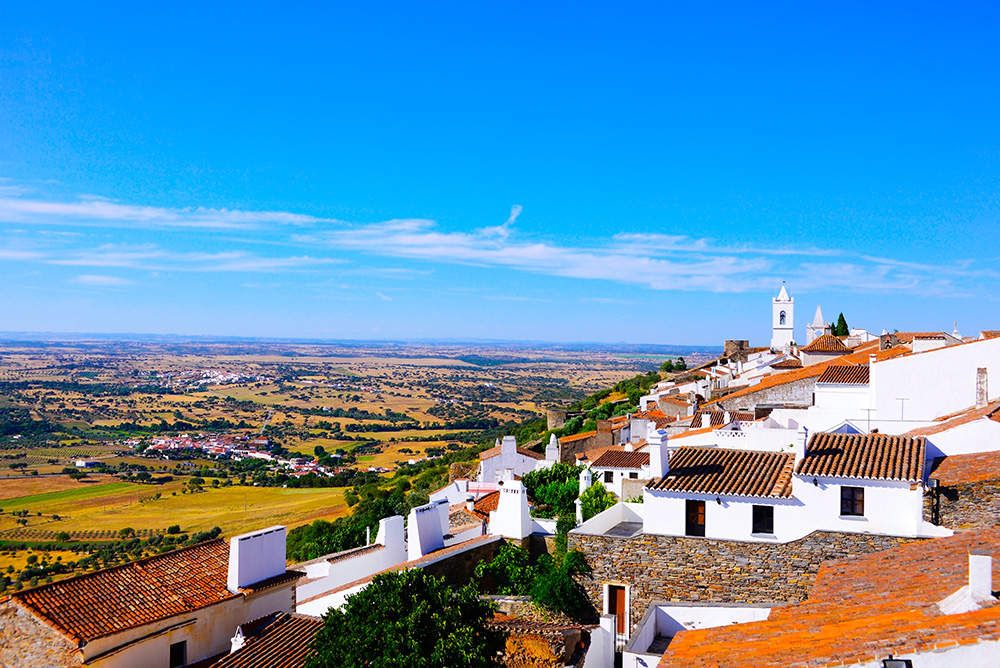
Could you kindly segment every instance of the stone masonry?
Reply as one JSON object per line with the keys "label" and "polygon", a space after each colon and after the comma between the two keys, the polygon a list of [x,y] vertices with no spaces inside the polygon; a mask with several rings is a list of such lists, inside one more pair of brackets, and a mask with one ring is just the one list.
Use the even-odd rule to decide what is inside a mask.
{"label": "stone masonry", "polygon": [[773,544],[640,534],[630,538],[569,534],[569,548],[583,550],[592,571],[577,578],[598,614],[603,610],[603,583],[631,586],[631,633],[652,601],[759,603],[790,603],[805,600],[813,584],[821,563],[827,560],[876,552],[910,543],[913,539],[864,534],[815,532],[800,540],[783,544]]}
{"label": "stone masonry", "polygon": [[[988,528],[1000,525],[1000,480],[983,481],[945,486],[940,486],[940,525],[956,530],[975,528]],[[931,521],[932,515],[933,492],[928,492],[924,498],[924,516],[927,521]]]}
{"label": "stone masonry", "polygon": [[15,602],[9,599],[0,604],[0,668],[21,668],[31,666],[45,666],[51,668],[62,668],[82,665],[80,654],[75,652],[75,646],[50,626],[42,622]]}

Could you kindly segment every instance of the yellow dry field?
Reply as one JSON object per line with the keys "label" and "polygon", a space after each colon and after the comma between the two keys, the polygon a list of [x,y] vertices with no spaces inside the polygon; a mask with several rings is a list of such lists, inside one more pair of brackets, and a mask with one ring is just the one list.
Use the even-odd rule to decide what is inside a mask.
{"label": "yellow dry field", "polygon": [[[412,458],[418,461],[426,458],[425,450],[429,447],[444,447],[447,442],[443,441],[435,442],[405,443],[396,443],[389,446],[382,452],[358,456],[358,467],[362,469],[369,467],[383,467],[391,470],[397,468],[397,462],[406,463]],[[401,447],[413,450],[413,454],[400,452]]]}
{"label": "yellow dry field", "polygon": [[[26,509],[29,513],[27,529],[50,531],[84,531],[117,530],[127,527],[135,529],[163,529],[172,524],[179,524],[185,532],[207,530],[218,525],[227,536],[282,523],[290,528],[322,518],[330,520],[349,513],[343,498],[344,488],[294,489],[238,486],[214,488],[208,486],[200,493],[182,493],[183,484],[181,480],[157,486],[95,480],[55,491],[38,492],[4,500],[2,506],[5,512],[0,518],[0,534],[17,527],[8,511]],[[53,514],[63,517],[60,521],[52,521]],[[159,499],[152,498],[158,492],[162,495]]]}
{"label": "yellow dry field", "polygon": [[[80,483],[66,476],[47,476],[41,477],[31,476],[29,477],[20,477],[0,478],[0,508],[4,507],[3,500],[80,488]],[[114,480],[109,476],[92,476],[95,481],[105,483]]]}

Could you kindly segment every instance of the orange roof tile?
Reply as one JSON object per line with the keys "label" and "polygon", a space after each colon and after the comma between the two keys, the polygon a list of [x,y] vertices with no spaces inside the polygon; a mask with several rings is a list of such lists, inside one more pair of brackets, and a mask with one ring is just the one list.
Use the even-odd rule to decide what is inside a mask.
{"label": "orange roof tile", "polygon": [[994,480],[1000,479],[1000,451],[988,452],[958,455],[935,459],[932,469],[928,476],[938,479],[941,485],[949,486]]}
{"label": "orange roof tile", "polygon": [[1000,402],[995,402],[985,407],[969,409],[942,418],[935,424],[912,430],[906,434],[911,436],[930,435],[943,432],[980,419],[991,419],[996,420],[1000,419]]}
{"label": "orange roof tile", "polygon": [[[482,460],[488,459],[500,455],[502,446],[496,446],[480,453],[479,454],[479,459]],[[517,445],[516,450],[519,454],[538,460],[544,459],[544,455],[535,452]]]}
{"label": "orange roof tile", "polygon": [[936,604],[968,583],[968,552],[983,550],[993,556],[995,583],[1000,572],[1000,530],[962,533],[952,537],[923,541],[873,554],[823,563],[808,601],[774,608],[766,621],[679,632],[671,641],[661,659],[658,668],[705,668],[723,666],[730,668],[774,668],[795,665],[820,667],[879,662],[890,654],[900,655],[931,650],[936,647],[1000,639],[1000,605],[992,604],[972,612],[943,615]]}
{"label": "orange roof tile", "polygon": [[810,439],[805,455],[798,465],[795,473],[802,476],[818,476],[918,482],[923,480],[925,449],[924,437],[894,436],[876,433],[862,434],[815,433]]}
{"label": "orange roof tile", "polygon": [[500,496],[500,490],[490,492],[475,500],[473,505],[472,514],[479,518],[489,520],[489,512],[497,510]]}
{"label": "orange roof tile", "polygon": [[792,489],[791,482],[795,456],[791,453],[784,453],[716,448],[682,447],[670,454],[668,473],[664,477],[651,481],[646,488],[663,491],[759,497],[790,497]]}
{"label": "orange roof tile", "polygon": [[280,613],[272,616],[262,628],[247,639],[246,644],[239,650],[212,664],[211,668],[302,668],[310,657],[315,653],[311,646],[313,641],[323,625],[323,619],[299,614]]}
{"label": "orange roof tile", "polygon": [[[846,355],[822,361],[800,369],[787,371],[775,375],[763,377],[758,384],[747,387],[705,404],[706,407],[717,405],[723,401],[729,401],[735,398],[749,395],[762,390],[801,380],[820,376],[831,365],[868,365],[870,353],[860,351]],[[873,351],[877,361],[881,361],[910,354],[910,350],[900,347],[896,347],[882,351]]]}
{"label": "orange roof tile", "polygon": [[[196,545],[14,594],[11,598],[75,642],[84,642],[202,608],[236,596],[227,590],[229,544],[220,538]],[[292,572],[279,577],[285,580],[301,577],[302,573]],[[257,590],[266,583],[257,583]]]}
{"label": "orange roof tile", "polygon": [[[692,426],[700,426],[702,423],[702,415],[708,415],[710,419],[710,426],[715,427],[721,427],[734,421],[752,422],[755,418],[754,413],[748,411],[724,411],[713,406],[706,410],[700,409],[693,416],[691,422]],[[727,412],[729,413],[729,420],[725,420]]]}
{"label": "orange roof tile", "polygon": [[824,334],[816,339],[808,345],[799,349],[800,352],[813,353],[833,353],[846,354],[852,350],[846,346],[841,339],[830,334]]}
{"label": "orange roof tile", "polygon": [[786,359],[770,364],[769,367],[776,369],[791,369],[802,368],[802,361],[796,358],[786,358]]}
{"label": "orange roof tile", "polygon": [[593,467],[602,468],[640,468],[648,465],[650,461],[650,457],[648,452],[622,451],[608,450],[592,464]]}
{"label": "orange roof tile", "polygon": [[846,384],[869,384],[869,367],[857,365],[834,365],[825,369],[817,380],[817,383]]}
{"label": "orange roof tile", "polygon": [[596,430],[590,431],[562,437],[558,439],[560,443],[567,443],[592,437],[597,434]]}

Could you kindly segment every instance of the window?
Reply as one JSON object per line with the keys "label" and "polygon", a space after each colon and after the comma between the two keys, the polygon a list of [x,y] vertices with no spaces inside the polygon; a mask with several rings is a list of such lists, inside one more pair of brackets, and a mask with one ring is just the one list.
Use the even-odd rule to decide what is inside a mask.
{"label": "window", "polygon": [[186,641],[170,644],[170,668],[179,668],[184,666],[187,664],[186,655]]}
{"label": "window", "polygon": [[606,471],[604,474],[604,482],[607,483],[613,483],[613,475],[614,475],[612,471]]}
{"label": "window", "polygon": [[705,501],[686,500],[686,518],[685,535],[690,536],[705,537]]}
{"label": "window", "polygon": [[629,474],[629,478],[632,479],[637,479],[638,477],[638,473],[636,472],[630,472]]}
{"label": "window", "polygon": [[779,324],[781,325],[785,325],[786,323],[786,315],[785,311],[781,311],[779,317]]}
{"label": "window", "polygon": [[859,487],[846,487],[841,487],[841,516],[864,516],[864,489]]}
{"label": "window", "polygon": [[752,508],[752,533],[757,534],[774,534],[773,528],[774,508],[770,506],[753,505]]}

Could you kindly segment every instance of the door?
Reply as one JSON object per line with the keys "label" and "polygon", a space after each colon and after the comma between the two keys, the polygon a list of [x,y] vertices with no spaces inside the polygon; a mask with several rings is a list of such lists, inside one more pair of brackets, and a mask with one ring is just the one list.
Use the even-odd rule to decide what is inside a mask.
{"label": "door", "polygon": [[616,623],[616,629],[618,634],[626,634],[626,594],[624,586],[609,585],[608,590],[608,612],[617,616]]}
{"label": "door", "polygon": [[689,536],[705,537],[705,501],[686,500],[686,521],[685,534]]}

